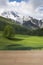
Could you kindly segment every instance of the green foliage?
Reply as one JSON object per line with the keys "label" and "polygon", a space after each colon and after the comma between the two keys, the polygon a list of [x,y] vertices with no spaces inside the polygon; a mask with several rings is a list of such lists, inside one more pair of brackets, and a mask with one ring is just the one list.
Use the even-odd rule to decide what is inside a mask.
{"label": "green foliage", "polygon": [[16,34],[13,39],[10,39],[10,40],[6,38],[5,39],[2,35],[2,32],[0,32],[0,50],[19,50],[17,49],[21,50],[25,50],[23,49],[28,50],[30,49],[31,50],[35,49],[33,50],[38,49],[40,49],[38,50],[43,49],[43,36],[34,36],[22,35],[19,34],[19,35]]}
{"label": "green foliage", "polygon": [[15,36],[13,28],[11,25],[7,25],[4,30],[4,37],[9,38],[13,38],[14,34]]}
{"label": "green foliage", "polygon": [[[3,18],[5,17],[0,17],[0,31],[6,30],[3,28],[6,28],[7,25],[12,25],[10,27],[12,26],[13,28],[13,32],[15,32],[17,34],[30,35],[34,36],[32,35],[37,36],[43,36],[43,28],[38,28],[33,30],[33,29],[29,27],[30,26],[30,22],[31,21],[25,22],[24,21],[23,25],[17,24],[14,20],[13,23],[11,19]],[[28,27],[25,26],[29,25]],[[8,27],[9,27],[10,26],[8,26]],[[35,27],[36,27],[36,26],[35,25]]]}
{"label": "green foliage", "polygon": [[17,24],[15,21],[12,23],[12,20],[6,18],[0,17],[0,31],[3,31],[7,24],[8,25],[12,25],[13,29],[14,27],[14,32],[17,34],[23,34],[27,35],[28,34],[30,30],[24,26],[22,25]]}
{"label": "green foliage", "polygon": [[43,36],[43,28],[37,30],[37,34],[40,36]]}

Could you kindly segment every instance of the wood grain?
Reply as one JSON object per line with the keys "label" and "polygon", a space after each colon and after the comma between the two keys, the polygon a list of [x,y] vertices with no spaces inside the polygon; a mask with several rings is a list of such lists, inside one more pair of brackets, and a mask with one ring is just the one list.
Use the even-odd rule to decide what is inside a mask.
{"label": "wood grain", "polygon": [[34,51],[0,51],[0,65],[43,65],[43,50],[36,50]]}

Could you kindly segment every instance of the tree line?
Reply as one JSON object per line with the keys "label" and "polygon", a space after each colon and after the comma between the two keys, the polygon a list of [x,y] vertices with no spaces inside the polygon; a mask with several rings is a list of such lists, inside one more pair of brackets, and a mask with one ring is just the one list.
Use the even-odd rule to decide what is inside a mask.
{"label": "tree line", "polygon": [[34,30],[32,29],[30,29],[22,25],[21,25],[14,23],[13,25],[10,19],[9,20],[4,18],[0,18],[0,31],[4,32],[4,36],[10,38],[14,36],[16,34],[29,35],[30,35],[34,36],[32,35],[37,36],[43,36],[43,28],[39,28]]}

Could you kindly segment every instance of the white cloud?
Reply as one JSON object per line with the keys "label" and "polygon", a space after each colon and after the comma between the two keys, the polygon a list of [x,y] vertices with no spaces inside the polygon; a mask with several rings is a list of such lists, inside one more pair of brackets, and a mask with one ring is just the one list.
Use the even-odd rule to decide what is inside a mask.
{"label": "white cloud", "polygon": [[21,15],[23,16],[24,15],[30,15],[30,14],[32,11],[31,12],[32,8],[33,7],[29,7],[31,6],[24,1],[20,2],[20,3],[15,1],[10,3],[9,2],[10,8],[8,9],[13,10],[17,12]]}
{"label": "white cloud", "polygon": [[5,11],[8,6],[8,0],[0,0],[0,15],[2,11],[3,13],[4,9]]}
{"label": "white cloud", "polygon": [[[2,13],[3,10],[7,11],[5,10],[13,10],[15,13],[15,11],[18,12],[19,15],[21,16],[25,15],[26,16],[32,16],[36,18],[43,18],[43,8],[42,9],[41,7],[43,7],[43,1],[43,0],[26,0],[19,2],[13,1],[15,2],[10,2],[7,0],[0,0],[0,10]],[[40,11],[40,7],[41,9]]]}
{"label": "white cloud", "polygon": [[8,0],[0,0],[0,8],[6,7],[7,6]]}

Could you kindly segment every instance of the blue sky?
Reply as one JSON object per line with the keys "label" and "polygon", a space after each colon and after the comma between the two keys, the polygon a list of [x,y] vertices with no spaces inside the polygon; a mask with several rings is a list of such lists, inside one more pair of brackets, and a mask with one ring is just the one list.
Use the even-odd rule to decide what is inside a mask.
{"label": "blue sky", "polygon": [[17,2],[26,1],[26,2],[30,0],[8,0],[11,2],[16,1]]}
{"label": "blue sky", "polygon": [[10,2],[13,1],[21,2],[23,0],[9,0]]}

